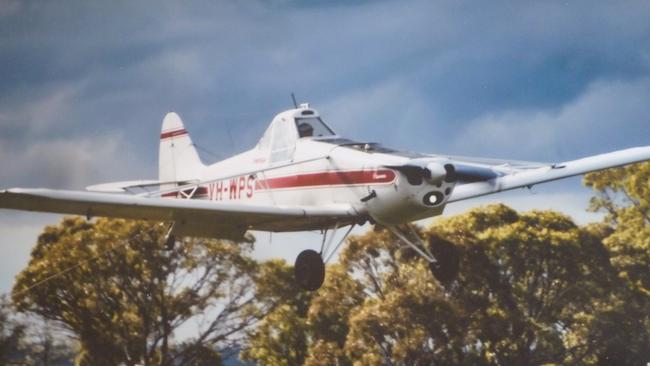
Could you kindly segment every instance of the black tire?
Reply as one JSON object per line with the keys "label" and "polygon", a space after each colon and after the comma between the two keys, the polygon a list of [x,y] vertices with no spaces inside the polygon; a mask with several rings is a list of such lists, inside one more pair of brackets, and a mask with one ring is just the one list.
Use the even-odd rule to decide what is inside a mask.
{"label": "black tire", "polygon": [[458,276],[460,265],[459,251],[453,243],[433,235],[429,240],[429,249],[436,259],[437,263],[430,263],[430,269],[434,277],[441,283],[446,285],[453,281]]}
{"label": "black tire", "polygon": [[298,285],[303,289],[309,291],[314,291],[320,288],[324,282],[325,274],[325,266],[321,255],[316,251],[309,249],[301,252],[296,259],[294,267],[294,276]]}

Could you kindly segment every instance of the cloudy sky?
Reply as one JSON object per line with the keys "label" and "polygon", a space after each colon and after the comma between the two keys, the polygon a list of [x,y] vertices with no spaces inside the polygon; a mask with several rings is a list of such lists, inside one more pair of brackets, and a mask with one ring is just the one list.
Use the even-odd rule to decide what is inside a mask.
{"label": "cloudy sky", "polygon": [[[0,187],[45,187],[78,189],[98,182],[156,177],[159,129],[163,114],[174,109],[181,115],[207,163],[253,146],[273,116],[291,106],[290,93],[295,92],[299,102],[309,101],[339,134],[417,151],[544,161],[560,161],[632,146],[650,145],[650,5],[647,1],[605,2],[582,1],[542,2],[496,1],[488,3],[457,1],[318,1],[94,2],[76,1],[56,2],[0,0]],[[15,275],[27,262],[30,250],[43,225],[58,222],[58,215],[13,212],[0,210],[0,292],[8,291]],[[598,215],[584,213],[590,194],[576,178],[535,188],[448,207],[451,214],[478,204],[501,201],[520,209],[553,208],[569,213],[582,223],[598,219]],[[293,258],[307,244],[319,245],[317,235],[307,234],[260,239],[259,257],[278,255]]]}

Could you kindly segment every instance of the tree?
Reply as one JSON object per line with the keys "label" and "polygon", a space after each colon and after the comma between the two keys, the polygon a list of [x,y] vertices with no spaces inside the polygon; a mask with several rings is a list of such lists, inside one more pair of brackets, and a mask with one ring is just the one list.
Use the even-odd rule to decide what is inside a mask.
{"label": "tree", "polygon": [[[252,244],[213,240],[185,240],[170,251],[164,249],[164,226],[150,222],[100,219],[92,223],[78,217],[64,219],[60,225],[45,228],[32,252],[29,264],[18,276],[13,291],[13,298],[19,310],[37,315],[61,325],[77,337],[82,348],[77,364],[90,365],[142,364],[147,365],[196,364],[197,360],[209,357],[209,349],[217,351],[230,346],[239,337],[242,331],[257,321],[256,315],[251,311],[254,300],[250,291],[257,264],[246,255],[252,248]],[[174,343],[177,329],[190,320],[204,319],[195,337],[183,341],[182,346]]]}
{"label": "tree", "polygon": [[16,311],[10,301],[5,295],[0,295],[0,365],[29,366],[45,366],[66,364],[74,359],[74,348],[62,334],[54,332],[48,323],[32,317],[26,317]]}
{"label": "tree", "polygon": [[26,326],[21,322],[17,321],[14,317],[14,312],[10,303],[4,294],[0,298],[0,365],[6,365],[23,359],[22,354],[25,348],[25,339]]}
{"label": "tree", "polygon": [[[488,365],[593,364],[599,360],[600,345],[592,342],[596,324],[588,318],[603,308],[616,284],[616,269],[610,265],[608,251],[601,241],[611,232],[603,225],[579,227],[569,218],[559,213],[534,211],[520,214],[502,204],[475,209],[461,215],[438,220],[426,230],[415,230],[423,238],[441,243],[453,243],[459,248],[462,270],[456,280],[441,284],[433,279],[428,264],[409,248],[404,246],[387,231],[380,228],[360,236],[351,237],[340,255],[340,265],[330,268],[325,285],[300,304],[309,310],[276,312],[274,317],[265,319],[249,343],[256,355],[272,354],[279,360],[283,355],[274,344],[290,344],[270,341],[275,335],[288,334],[301,342],[291,343],[290,349],[306,356],[292,360],[292,364],[417,365]],[[263,358],[252,358],[260,363]]]}
{"label": "tree", "polygon": [[606,212],[605,223],[610,226],[612,232],[604,241],[617,275],[617,280],[608,300],[603,303],[598,312],[585,319],[591,325],[584,335],[602,345],[597,352],[597,363],[604,365],[608,364],[631,365],[643,364],[650,359],[650,166],[648,162],[587,174],[584,179],[585,184],[593,189],[596,194],[591,201],[591,210]]}
{"label": "tree", "polygon": [[25,316],[21,316],[27,327],[25,343],[25,365],[36,366],[50,366],[69,365],[74,361],[77,350],[74,342],[71,341],[70,335],[59,330],[48,321],[37,316]]}
{"label": "tree", "polygon": [[459,303],[467,314],[470,354],[485,364],[504,365],[508,364],[531,365],[550,363],[567,363],[578,349],[584,349],[589,340],[573,338],[573,345],[567,342],[579,326],[576,315],[593,312],[593,304],[607,294],[610,284],[609,261],[598,231],[578,227],[567,217],[558,213],[534,211],[521,214],[501,204],[472,210],[465,214],[438,221],[431,229],[431,234],[440,235],[457,244],[462,250],[462,270],[457,282],[446,291]]}
{"label": "tree", "polygon": [[613,229],[612,234],[606,239],[605,244],[611,253],[613,265],[620,271],[620,275],[627,283],[629,288],[646,297],[650,297],[650,274],[648,270],[650,263],[650,163],[642,163],[620,168],[607,170],[586,175],[584,181],[586,185],[595,190],[596,196],[591,199],[591,209],[595,211],[601,210],[607,213],[606,221]]}
{"label": "tree", "polygon": [[325,284],[310,301],[307,319],[309,326],[310,343],[308,350],[308,356],[304,365],[315,366],[338,365],[342,366],[351,365],[350,359],[345,352],[344,348],[350,329],[348,320],[352,311],[363,303],[365,297],[362,286],[350,276],[343,266],[337,265],[330,265]]}
{"label": "tree", "polygon": [[364,235],[351,238],[340,256],[341,263],[359,283],[364,290],[365,297],[363,302],[350,311],[349,324],[350,330],[343,348],[351,361],[356,365],[413,364],[431,364],[433,355],[440,359],[458,360],[459,344],[452,336],[462,329],[457,323],[459,316],[458,310],[445,296],[441,286],[433,281],[428,265],[410,249],[404,247],[388,230],[378,229]]}
{"label": "tree", "polygon": [[256,295],[260,301],[258,311],[262,313],[268,313],[261,323],[252,331],[248,333],[247,340],[240,355],[241,359],[248,362],[254,362],[264,365],[301,365],[305,361],[307,340],[306,327],[306,315],[312,293],[300,291],[294,284],[292,267],[288,266],[283,260],[273,260],[262,264],[257,278]]}
{"label": "tree", "polygon": [[302,291],[294,284],[292,268],[283,261],[276,260],[263,263],[256,289],[259,303],[273,308],[256,329],[248,334],[248,340],[241,355],[242,360],[265,365],[349,365],[343,348],[348,330],[347,321],[350,309],[359,304],[363,296],[361,287],[339,266],[331,266],[328,270],[328,275],[322,288],[316,293]]}

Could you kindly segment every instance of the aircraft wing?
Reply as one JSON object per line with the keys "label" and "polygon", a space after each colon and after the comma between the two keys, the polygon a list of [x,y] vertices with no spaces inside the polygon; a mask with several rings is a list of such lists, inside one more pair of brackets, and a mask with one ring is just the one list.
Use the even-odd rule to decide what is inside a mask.
{"label": "aircraft wing", "polygon": [[461,175],[472,177],[473,175],[477,177],[474,182],[458,183],[447,202],[454,202],[508,190],[525,187],[529,187],[533,185],[614,167],[650,160],[650,146],[646,147],[637,147],[560,163],[541,165],[514,165],[504,161],[502,165],[498,164],[493,159],[489,164],[473,163],[462,160],[456,160],[450,159],[450,162],[456,166]]}
{"label": "aircraft wing", "polygon": [[355,216],[354,210],[348,205],[319,207],[315,206],[289,206],[253,205],[242,203],[220,202],[186,199],[149,198],[135,195],[43,189],[30,189],[15,188],[0,191],[0,208],[68,214],[84,215],[90,217],[98,216],[165,221],[172,221],[183,224],[187,235],[204,236],[216,236],[225,229],[235,228],[242,232],[249,229],[255,230],[292,231],[287,222],[297,225],[311,222],[320,224],[337,222],[352,221]]}
{"label": "aircraft wing", "polygon": [[448,159],[461,164],[466,164],[496,167],[500,166],[504,167],[505,166],[520,169],[531,169],[551,165],[549,162],[536,162],[516,160],[510,160],[490,158],[460,156],[448,155],[429,155],[438,159]]}

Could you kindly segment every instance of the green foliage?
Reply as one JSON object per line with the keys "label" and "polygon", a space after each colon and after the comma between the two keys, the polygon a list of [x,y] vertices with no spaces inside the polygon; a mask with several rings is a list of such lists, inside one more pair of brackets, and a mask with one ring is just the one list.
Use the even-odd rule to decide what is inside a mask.
{"label": "green foliage", "polygon": [[647,363],[650,358],[650,163],[647,162],[585,175],[584,183],[595,190],[597,194],[591,201],[591,209],[607,212],[606,222],[610,225],[612,233],[603,241],[611,257],[611,264],[615,268],[618,279],[616,288],[611,292],[610,297],[589,319],[591,325],[590,331],[584,336],[599,340],[598,361],[602,365],[609,364],[631,365]]}
{"label": "green foliage", "polygon": [[597,196],[592,198],[591,205],[592,210],[603,210],[608,213],[607,220],[615,231],[604,241],[611,254],[612,264],[618,269],[621,276],[633,290],[650,298],[650,271],[648,270],[650,262],[650,163],[644,163],[588,174],[585,178],[585,184],[591,187],[597,192]]}
{"label": "green foliage", "polygon": [[[444,285],[433,280],[428,265],[409,248],[402,245],[387,231],[379,229],[350,239],[341,253],[339,265],[330,266],[324,287],[309,295],[292,293],[283,287],[277,292],[277,283],[287,281],[291,271],[289,266],[282,268],[277,264],[275,275],[266,278],[266,283],[275,285],[258,287],[262,298],[286,299],[283,305],[276,308],[249,337],[244,359],[262,364],[321,365],[472,365],[613,364],[632,365],[646,357],[648,324],[646,308],[629,298],[631,292],[622,290],[621,267],[610,261],[611,249],[606,244],[611,240],[612,228],[604,224],[579,227],[563,214],[547,211],[517,212],[503,205],[493,205],[437,221],[425,231],[417,230],[424,238],[433,236],[454,242],[460,251],[461,273],[456,280]],[[631,352],[620,352],[625,343],[631,345]]]}
{"label": "green foliage", "polygon": [[576,313],[592,311],[592,303],[609,288],[607,257],[599,238],[590,231],[575,226],[569,218],[557,213],[536,211],[520,214],[502,205],[473,210],[465,214],[437,222],[430,230],[457,243],[462,253],[462,271],[456,284],[446,291],[468,315],[463,319],[468,322],[466,329],[472,330],[466,334],[473,345],[470,357],[478,357],[483,363],[500,365],[519,364],[565,363],[585,344],[583,339],[569,347],[565,342],[576,330],[574,317]]}
{"label": "green foliage", "polygon": [[350,309],[360,303],[362,295],[362,288],[339,267],[331,266],[323,287],[316,293],[299,291],[293,281],[293,268],[278,260],[263,263],[257,285],[259,303],[274,308],[253,332],[249,333],[248,343],[240,355],[243,360],[263,365],[347,365],[347,359],[342,350],[348,330],[346,322]]}
{"label": "green foliage", "polygon": [[[19,310],[41,316],[63,326],[78,338],[82,349],[77,361],[78,365],[133,365],[143,363],[147,365],[196,364],[195,360],[207,357],[206,351],[228,346],[237,337],[239,332],[258,321],[252,310],[253,298],[250,289],[257,265],[247,255],[252,245],[212,240],[186,240],[171,251],[164,250],[164,226],[150,222],[100,219],[93,223],[77,217],[64,219],[60,225],[47,227],[33,250],[29,265],[18,275],[13,292],[13,299]],[[175,331],[191,319],[196,319],[196,314],[211,314],[201,326],[199,332],[182,347],[173,345]]]}
{"label": "green foliage", "polygon": [[310,293],[299,291],[293,280],[293,268],[288,266],[281,260],[273,260],[262,264],[256,281],[257,295],[260,300],[260,311],[269,313],[255,330],[249,333],[248,347],[245,347],[240,356],[244,361],[253,362],[264,365],[299,365],[304,362],[306,355],[306,313],[311,295]]}

